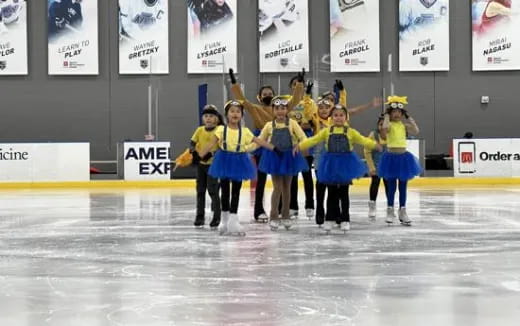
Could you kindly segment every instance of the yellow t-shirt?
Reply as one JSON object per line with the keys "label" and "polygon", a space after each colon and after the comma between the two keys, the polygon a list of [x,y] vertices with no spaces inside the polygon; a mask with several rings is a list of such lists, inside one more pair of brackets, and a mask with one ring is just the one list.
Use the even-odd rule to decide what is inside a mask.
{"label": "yellow t-shirt", "polygon": [[[199,153],[206,148],[208,144],[212,141],[215,134],[216,128],[208,132],[205,127],[201,126],[201,127],[197,128],[192,136],[191,141],[195,143],[195,150]],[[212,158],[207,161],[202,161],[199,163],[203,164],[208,165],[212,163],[213,159]],[[214,153],[218,149],[218,145],[216,145],[209,150]]]}
{"label": "yellow t-shirt", "polygon": [[390,148],[407,148],[406,133],[406,127],[402,121],[390,121],[390,125],[387,134],[387,146]]}
{"label": "yellow t-shirt", "polygon": [[[350,149],[352,152],[354,144],[359,144],[370,149],[372,149],[376,146],[376,142],[373,140],[363,136],[356,130],[349,127],[346,134],[349,141]],[[322,130],[316,135],[301,142],[299,146],[301,150],[305,150],[314,146],[315,146],[321,142],[325,142],[325,145],[328,150],[328,139],[331,133],[329,128]],[[332,134],[344,134],[344,127],[334,127]]]}
{"label": "yellow t-shirt", "polygon": [[[227,128],[227,132],[226,139],[227,149],[224,148],[224,126],[218,126],[215,132],[215,136],[219,139],[218,143],[220,148],[224,150],[224,149],[231,152],[237,152],[237,148],[239,135],[239,130],[237,129]],[[242,135],[239,152],[246,152],[250,147],[249,145],[253,142],[254,136],[250,130],[246,127],[242,127]]]}
{"label": "yellow t-shirt", "polygon": [[[294,145],[299,143],[307,138],[301,127],[300,127],[296,121],[289,119],[289,129],[291,136],[292,142]],[[272,121],[267,123],[266,123],[259,137],[264,140],[270,142],[273,132],[273,125]],[[278,129],[286,128],[287,126],[285,122],[281,123],[275,122],[275,128]]]}

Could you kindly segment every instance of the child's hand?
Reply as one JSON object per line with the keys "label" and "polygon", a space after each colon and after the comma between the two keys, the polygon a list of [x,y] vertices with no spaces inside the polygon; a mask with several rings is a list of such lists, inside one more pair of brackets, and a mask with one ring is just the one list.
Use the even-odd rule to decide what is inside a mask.
{"label": "child's hand", "polygon": [[299,72],[297,76],[297,78],[298,82],[303,83],[305,79],[305,68],[302,68],[302,72]]}
{"label": "child's hand", "polygon": [[278,156],[282,156],[283,154],[283,153],[280,149],[275,146],[274,145],[273,150]]}
{"label": "child's hand", "polygon": [[200,158],[201,161],[207,161],[213,157],[213,153],[211,152],[208,153],[203,157]]}
{"label": "child's hand", "polygon": [[293,148],[293,156],[295,156],[299,153],[300,149],[299,150],[299,145],[295,145]]}
{"label": "child's hand", "polygon": [[384,151],[383,150],[383,147],[379,144],[376,144],[375,149],[380,152]]}
{"label": "child's hand", "polygon": [[312,93],[312,89],[314,84],[313,82],[309,80],[307,83],[306,88],[306,93],[307,95],[311,95]]}
{"label": "child's hand", "polygon": [[194,165],[198,165],[200,163],[201,159],[201,158],[198,152],[196,151],[194,151],[191,153],[193,158],[192,160],[192,164]]}
{"label": "child's hand", "polygon": [[372,107],[376,108],[381,106],[382,104],[382,98],[380,97],[374,97],[372,100]]}
{"label": "child's hand", "polygon": [[233,69],[230,68],[229,70],[229,74],[230,78],[232,84],[236,84],[237,82],[236,77],[235,77]]}

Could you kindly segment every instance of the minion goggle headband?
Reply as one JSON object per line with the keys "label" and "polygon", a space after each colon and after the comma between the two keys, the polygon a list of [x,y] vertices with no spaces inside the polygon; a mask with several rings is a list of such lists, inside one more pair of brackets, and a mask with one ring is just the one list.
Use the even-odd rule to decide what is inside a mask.
{"label": "minion goggle headband", "polygon": [[234,100],[227,102],[225,106],[225,110],[227,111],[232,106],[236,106],[240,108],[242,110],[243,110],[243,106],[242,103],[241,103],[237,101]]}
{"label": "minion goggle headband", "polygon": [[389,103],[389,107],[393,109],[404,109],[405,105],[403,103],[399,103],[393,102],[394,103]]}
{"label": "minion goggle headband", "polygon": [[345,106],[344,108],[344,106],[340,104],[336,104],[333,108],[331,112],[332,114],[332,111],[340,110],[343,111],[348,117],[348,112],[346,108]]}
{"label": "minion goggle headband", "polygon": [[281,99],[276,99],[272,102],[272,106],[288,106],[289,102],[287,100]]}
{"label": "minion goggle headband", "polygon": [[325,105],[330,107],[332,103],[328,100],[326,99],[322,99],[318,101],[317,104],[318,106],[323,105]]}

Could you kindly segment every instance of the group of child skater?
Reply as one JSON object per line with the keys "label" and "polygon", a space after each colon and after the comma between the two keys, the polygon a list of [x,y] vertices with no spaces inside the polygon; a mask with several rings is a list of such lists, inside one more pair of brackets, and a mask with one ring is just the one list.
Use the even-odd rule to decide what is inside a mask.
{"label": "group of child skater", "polygon": [[[368,218],[374,219],[376,215],[376,200],[380,183],[383,179],[387,201],[386,223],[393,224],[398,216],[401,225],[410,226],[411,221],[406,212],[407,182],[422,172],[417,158],[407,150],[407,135],[417,135],[420,129],[405,108],[407,104],[407,97],[389,96],[385,105],[384,114],[379,115],[375,130],[365,137],[352,127],[349,118],[372,107],[380,107],[382,101],[376,97],[368,104],[353,108],[347,108],[347,93],[341,81],[337,80],[332,91],[322,94],[315,102],[312,98],[312,82],[305,83],[305,71],[301,72],[290,81],[291,95],[276,95],[272,86],[262,86],[259,91],[256,104],[247,100],[232,70],[230,70],[231,90],[234,99],[225,104],[223,117],[214,105],[206,105],[202,112],[203,125],[196,129],[189,148],[190,162],[197,166],[197,207],[194,225],[199,228],[205,225],[205,200],[207,191],[211,199],[212,220],[209,224],[212,229],[218,229],[220,234],[237,235],[246,234],[239,222],[238,211],[242,181],[256,179],[254,221],[261,223],[268,222],[272,231],[282,226],[289,230],[298,212],[298,174],[302,173],[305,192],[305,211],[308,218],[315,217],[316,224],[328,233],[335,225],[344,232],[350,231],[349,188],[353,180],[368,174],[371,178]],[[270,203],[270,211],[267,215],[263,203],[267,175],[271,176],[273,188]],[[243,126],[244,110],[250,115],[255,128],[254,132]],[[354,144],[363,145],[366,164],[354,151]],[[399,206],[397,217],[394,210],[394,198],[399,188]],[[315,187],[311,170],[314,163],[317,181]],[[316,190],[316,206],[314,199],[314,186]]]}

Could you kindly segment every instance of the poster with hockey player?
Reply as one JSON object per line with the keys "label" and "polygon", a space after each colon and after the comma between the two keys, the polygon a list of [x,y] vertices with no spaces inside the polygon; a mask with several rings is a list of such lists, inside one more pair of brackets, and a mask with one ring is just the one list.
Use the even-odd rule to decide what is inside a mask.
{"label": "poster with hockey player", "polygon": [[187,5],[188,31],[188,73],[222,73],[226,71],[230,68],[237,70],[237,0],[186,0]]}
{"label": "poster with hockey player", "polygon": [[520,0],[472,0],[473,67],[473,71],[517,70],[520,70]]}
{"label": "poster with hockey player", "polygon": [[28,72],[27,45],[27,37],[26,0],[0,0],[0,75],[26,75]]}
{"label": "poster with hockey player", "polygon": [[300,71],[304,68],[309,71],[309,43],[308,0],[258,0],[259,60],[260,72],[296,72]]}
{"label": "poster with hockey player", "polygon": [[449,16],[449,0],[399,0],[399,63],[400,71],[449,71],[450,67]]}
{"label": "poster with hockey player", "polygon": [[49,75],[96,75],[99,73],[98,30],[98,0],[47,0],[48,4],[48,71]]}
{"label": "poster with hockey player", "polygon": [[331,72],[380,72],[379,8],[379,0],[330,0],[330,34]]}
{"label": "poster with hockey player", "polygon": [[119,0],[119,70],[120,74],[169,74],[169,33],[168,0]]}

